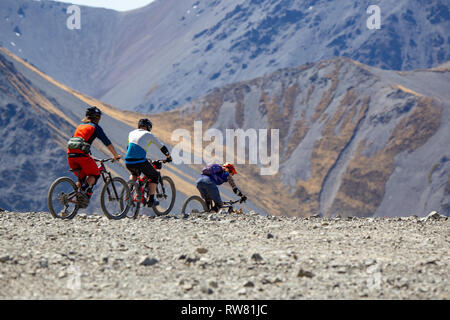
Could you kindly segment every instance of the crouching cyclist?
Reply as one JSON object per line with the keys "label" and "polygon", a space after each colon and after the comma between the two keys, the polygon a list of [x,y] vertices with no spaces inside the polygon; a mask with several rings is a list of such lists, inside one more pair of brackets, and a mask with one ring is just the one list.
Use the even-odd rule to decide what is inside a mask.
{"label": "crouching cyclist", "polygon": [[[229,163],[226,163],[222,165],[216,164],[208,164],[202,171],[202,175],[197,181],[197,187],[203,199],[206,201],[208,208],[210,208],[217,213],[223,205],[219,190],[217,186],[222,184],[227,181],[235,194],[241,197],[241,202],[245,202],[247,198],[239,189],[234,182],[232,176],[236,174],[237,172],[233,164]],[[212,201],[214,201],[215,206],[212,206]]]}
{"label": "crouching cyclist", "polygon": [[[68,164],[72,170],[80,170],[73,173],[78,176],[80,181],[76,183],[79,190],[81,190],[84,197],[83,201],[84,205],[83,207],[87,207],[93,191],[92,190],[97,181],[100,176],[100,171],[95,161],[90,155],[90,146],[96,138],[99,138],[112,154],[115,160],[119,160],[121,157],[116,151],[111,142],[105,134],[103,130],[99,125],[102,113],[97,107],[93,106],[86,109],[85,118],[81,121],[84,123],[77,127],[73,136],[69,141],[67,150]],[[80,183],[81,180],[83,184]]]}
{"label": "crouching cyclist", "polygon": [[147,151],[151,144],[154,143],[166,157],[168,162],[172,162],[172,159],[168,149],[151,133],[152,127],[152,122],[148,119],[140,119],[138,123],[138,128],[129,133],[127,151],[125,158],[125,162],[127,169],[131,172],[130,179],[136,181],[142,172],[151,180],[149,193],[150,197],[146,204],[150,207],[159,205],[159,203],[154,197],[156,191],[157,183],[160,174],[147,159]]}

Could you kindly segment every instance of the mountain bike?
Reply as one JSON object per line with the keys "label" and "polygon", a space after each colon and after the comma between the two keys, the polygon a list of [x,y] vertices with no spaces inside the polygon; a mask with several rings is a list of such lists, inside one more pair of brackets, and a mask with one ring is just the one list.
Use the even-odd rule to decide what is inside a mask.
{"label": "mountain bike", "polygon": [[[155,195],[155,200],[159,201],[159,205],[151,207],[157,216],[161,216],[169,214],[173,207],[175,202],[176,192],[175,184],[171,178],[167,176],[161,176],[159,170],[161,170],[163,164],[169,162],[166,160],[157,160],[152,162],[152,159],[147,159],[159,173]],[[139,176],[137,181],[131,180],[128,181],[130,192],[131,201],[130,202],[130,211],[126,216],[130,218],[137,218],[141,207],[149,206],[149,193],[150,183],[154,183],[151,179],[143,175]]]}
{"label": "mountain bike", "polygon": [[[100,164],[98,165],[104,184],[100,194],[100,204],[103,212],[108,219],[118,220],[124,218],[130,208],[129,204],[130,198],[130,191],[127,182],[123,179],[119,177],[112,177],[111,172],[106,169],[105,163],[110,161],[114,162],[113,158],[107,159],[93,159]],[[87,208],[89,201],[83,192],[79,189],[74,181],[68,177],[60,177],[54,181],[50,187],[48,194],[48,207],[53,218],[69,219],[73,219],[76,215],[79,209]],[[82,185],[85,179],[81,180],[78,174],[81,168],[71,170],[78,178],[78,180]]]}
{"label": "mountain bike", "polygon": [[[208,205],[205,200],[201,196],[194,195],[187,198],[184,202],[182,208],[182,214],[186,217],[193,213],[210,213],[212,210],[213,204]],[[221,209],[227,208],[227,213],[231,213],[235,212],[233,205],[237,203],[243,203],[242,199],[237,200],[233,200],[227,201],[222,203]]]}

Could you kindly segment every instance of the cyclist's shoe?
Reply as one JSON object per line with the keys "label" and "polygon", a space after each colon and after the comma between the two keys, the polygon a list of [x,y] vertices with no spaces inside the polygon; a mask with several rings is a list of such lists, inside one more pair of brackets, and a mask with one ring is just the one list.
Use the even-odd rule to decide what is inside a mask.
{"label": "cyclist's shoe", "polygon": [[150,207],[158,206],[159,205],[159,201],[152,199],[151,199],[147,202],[147,206]]}
{"label": "cyclist's shoe", "polygon": [[217,205],[215,205],[211,208],[210,212],[213,212],[218,213],[220,209],[221,208]]}
{"label": "cyclist's shoe", "polygon": [[210,211],[212,210],[213,204],[212,206],[212,201],[210,200],[206,200],[207,209]]}
{"label": "cyclist's shoe", "polygon": [[79,208],[87,208],[89,204],[90,198],[85,192],[79,192],[77,195],[77,200]]}

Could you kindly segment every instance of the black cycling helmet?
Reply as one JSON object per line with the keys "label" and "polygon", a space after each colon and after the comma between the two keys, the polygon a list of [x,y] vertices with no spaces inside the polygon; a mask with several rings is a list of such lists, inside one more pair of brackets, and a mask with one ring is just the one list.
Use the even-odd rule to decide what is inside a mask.
{"label": "black cycling helmet", "polygon": [[90,119],[98,117],[100,117],[102,114],[101,110],[94,106],[92,107],[87,108],[86,113],[86,117]]}
{"label": "black cycling helmet", "polygon": [[152,127],[152,122],[148,119],[140,119],[138,124],[138,128],[144,127],[148,128],[149,131],[151,131]]}

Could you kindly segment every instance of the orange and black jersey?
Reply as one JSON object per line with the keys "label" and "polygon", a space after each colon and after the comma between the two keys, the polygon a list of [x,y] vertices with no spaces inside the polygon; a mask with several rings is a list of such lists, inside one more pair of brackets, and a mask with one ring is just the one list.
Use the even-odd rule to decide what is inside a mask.
{"label": "orange and black jersey", "polygon": [[[92,123],[88,123],[86,124],[82,124],[77,127],[73,136],[74,137],[80,137],[84,139],[87,143],[92,144],[95,139],[98,138],[102,141],[105,146],[111,145],[111,142],[105,134],[102,128],[98,124]],[[76,149],[68,149],[67,152],[69,154],[79,154],[84,152],[82,150]]]}

